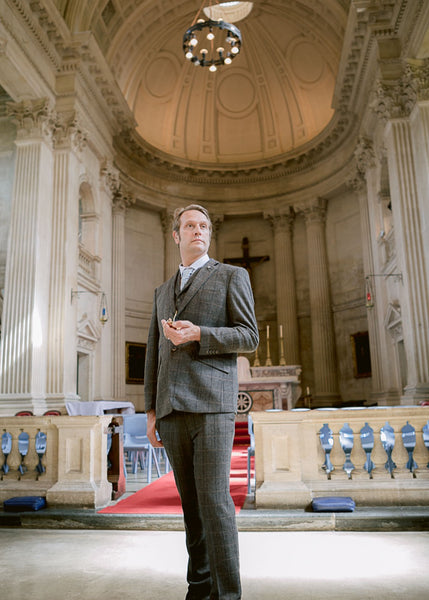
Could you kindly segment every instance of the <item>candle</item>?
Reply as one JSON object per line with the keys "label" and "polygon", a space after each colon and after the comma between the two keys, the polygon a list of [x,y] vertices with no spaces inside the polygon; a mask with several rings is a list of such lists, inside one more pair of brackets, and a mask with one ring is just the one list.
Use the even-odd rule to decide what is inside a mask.
{"label": "candle", "polygon": [[306,395],[309,396],[310,394],[310,389],[307,385],[306,391]]}
{"label": "candle", "polygon": [[269,325],[267,325],[267,340],[269,340]]}
{"label": "candle", "polygon": [[280,326],[280,337],[282,340],[283,336],[283,329],[281,324]]}

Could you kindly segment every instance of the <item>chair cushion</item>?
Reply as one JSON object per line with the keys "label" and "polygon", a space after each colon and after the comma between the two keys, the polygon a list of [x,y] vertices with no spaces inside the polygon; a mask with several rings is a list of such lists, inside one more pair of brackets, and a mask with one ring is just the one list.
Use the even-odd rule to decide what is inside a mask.
{"label": "chair cushion", "polygon": [[327,497],[320,497],[312,499],[312,508],[314,512],[353,512],[355,508],[355,504],[354,500],[350,497],[339,497],[329,496]]}
{"label": "chair cushion", "polygon": [[36,511],[46,506],[46,498],[39,496],[25,496],[21,497],[15,497],[8,499],[4,501],[4,510],[8,512]]}

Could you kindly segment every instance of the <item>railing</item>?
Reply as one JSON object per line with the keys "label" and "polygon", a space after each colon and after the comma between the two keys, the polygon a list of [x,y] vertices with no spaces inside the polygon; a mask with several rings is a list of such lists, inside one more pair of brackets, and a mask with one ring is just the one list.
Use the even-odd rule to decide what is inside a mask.
{"label": "railing", "polygon": [[44,495],[49,505],[60,505],[97,507],[106,505],[111,498],[112,486],[107,479],[107,429],[112,416],[81,416],[77,417],[63,416],[30,416],[28,417],[8,417],[0,418],[0,435],[1,441],[0,464],[0,501],[16,496],[33,495]]}
{"label": "railing", "polygon": [[260,508],[265,507],[289,508],[306,507],[315,496],[340,495],[352,496],[359,505],[428,505],[429,498],[429,407],[398,407],[355,409],[252,412],[255,430],[256,506]]}

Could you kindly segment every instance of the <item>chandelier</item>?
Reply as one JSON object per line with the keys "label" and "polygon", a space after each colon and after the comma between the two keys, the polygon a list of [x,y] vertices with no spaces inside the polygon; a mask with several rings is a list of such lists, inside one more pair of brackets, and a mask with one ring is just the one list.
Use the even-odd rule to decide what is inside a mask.
{"label": "chandelier", "polygon": [[[199,18],[203,5],[198,12],[191,26],[185,33],[183,39],[183,50],[186,58],[196,66],[208,67],[211,72],[217,71],[217,66],[225,64],[231,64],[232,60],[239,54],[241,47],[242,40],[240,30],[234,25],[225,21],[222,16],[216,19],[210,17],[215,13],[211,12],[211,6],[203,10],[209,16],[207,19]],[[241,4],[239,3],[221,3],[218,7],[230,4]]]}

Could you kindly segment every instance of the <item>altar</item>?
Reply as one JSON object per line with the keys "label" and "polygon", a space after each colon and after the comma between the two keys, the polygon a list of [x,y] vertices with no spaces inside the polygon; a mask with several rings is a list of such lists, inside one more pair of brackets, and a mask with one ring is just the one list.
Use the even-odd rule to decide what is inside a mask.
{"label": "altar", "polygon": [[238,373],[239,389],[237,410],[239,415],[246,414],[250,411],[281,410],[292,410],[301,395],[300,376],[302,370],[300,365],[257,366],[251,367],[247,357],[239,356],[238,361]]}

